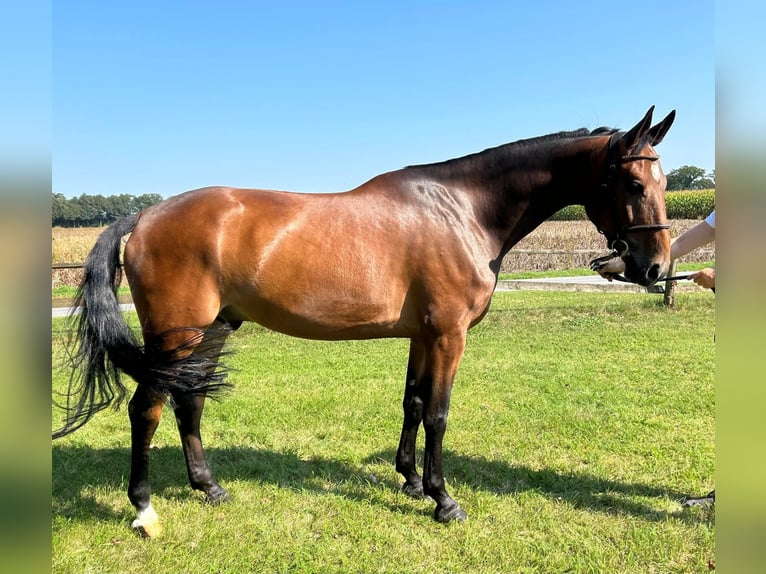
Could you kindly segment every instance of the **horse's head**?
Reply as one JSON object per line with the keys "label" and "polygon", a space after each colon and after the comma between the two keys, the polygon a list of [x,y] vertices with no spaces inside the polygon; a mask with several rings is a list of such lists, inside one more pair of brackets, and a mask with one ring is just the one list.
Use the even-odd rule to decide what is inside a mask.
{"label": "horse's head", "polygon": [[600,189],[585,206],[589,218],[607,238],[609,247],[618,253],[625,263],[625,276],[632,281],[645,286],[651,285],[667,273],[669,265],[670,243],[664,198],[666,181],[659,159],[653,147],[661,142],[676,117],[674,110],[655,126],[651,126],[653,106],[639,123],[626,132],[616,132],[610,136],[604,148],[599,151],[599,157],[603,157],[603,164]]}

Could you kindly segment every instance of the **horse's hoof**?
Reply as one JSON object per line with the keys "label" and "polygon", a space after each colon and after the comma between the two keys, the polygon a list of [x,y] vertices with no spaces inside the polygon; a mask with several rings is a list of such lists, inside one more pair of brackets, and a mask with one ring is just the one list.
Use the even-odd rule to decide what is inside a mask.
{"label": "horse's hoof", "polygon": [[228,492],[224,489],[219,487],[219,489],[213,490],[207,493],[205,501],[209,504],[213,505],[217,505],[226,502],[230,501],[230,496]]}
{"label": "horse's hoof", "polygon": [[402,491],[408,496],[414,499],[424,499],[425,495],[422,483],[414,484],[408,481],[404,483],[402,487]]}
{"label": "horse's hoof", "polygon": [[697,498],[685,498],[682,502],[681,507],[689,507],[698,506],[704,508],[712,507],[715,503],[715,489],[706,495],[708,496]]}
{"label": "horse's hoof", "polygon": [[446,508],[437,507],[434,513],[434,517],[436,521],[444,524],[455,521],[456,522],[463,522],[467,517],[466,512],[456,504],[453,506]]}
{"label": "horse's hoof", "polygon": [[143,538],[157,538],[162,532],[162,528],[157,515],[150,504],[146,509],[137,512],[136,519],[132,522],[131,527]]}
{"label": "horse's hoof", "polygon": [[156,538],[160,536],[162,532],[162,528],[159,522],[152,524],[140,524],[136,525],[134,520],[133,528],[138,534],[141,538]]}

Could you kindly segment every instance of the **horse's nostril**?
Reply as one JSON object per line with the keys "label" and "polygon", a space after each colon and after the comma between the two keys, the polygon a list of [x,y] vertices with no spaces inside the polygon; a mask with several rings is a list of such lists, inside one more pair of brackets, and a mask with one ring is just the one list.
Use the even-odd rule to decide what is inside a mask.
{"label": "horse's nostril", "polygon": [[651,284],[655,282],[659,279],[661,266],[658,264],[654,264],[647,270],[646,274],[646,278],[649,282]]}

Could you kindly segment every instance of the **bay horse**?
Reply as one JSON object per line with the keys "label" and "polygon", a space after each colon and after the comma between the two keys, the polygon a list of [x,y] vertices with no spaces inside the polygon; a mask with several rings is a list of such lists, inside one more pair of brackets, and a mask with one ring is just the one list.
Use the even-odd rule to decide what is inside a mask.
{"label": "bay horse", "polygon": [[[128,496],[137,513],[132,525],[142,536],[157,536],[161,524],[150,501],[149,448],[166,401],[174,410],[191,485],[215,504],[229,497],[216,480],[203,452],[200,425],[205,398],[226,383],[219,362],[226,337],[247,320],[279,332],[308,339],[337,340],[397,337],[410,339],[403,404],[403,422],[395,469],[404,476],[403,491],[415,497],[429,496],[435,503],[434,518],[442,523],[466,519],[466,514],[445,488],[442,453],[452,386],[465,345],[467,332],[487,314],[503,257],[520,240],[558,210],[573,203],[583,205],[588,217],[625,261],[625,277],[649,287],[668,272],[670,249],[664,198],[666,180],[653,147],[661,142],[675,118],[675,110],[652,127],[653,106],[635,126],[625,132],[610,128],[583,129],[522,140],[440,163],[412,166],[378,176],[348,192],[318,194],[212,187],[186,192],[113,223],[99,237],[87,259],[75,304],[81,308],[70,343],[73,368],[65,401],[66,421],[52,436],[61,437],[83,426],[100,409],[123,402],[127,394],[121,371],[138,383],[128,405],[132,446]],[[120,279],[121,239],[129,233],[122,260],[141,327],[142,343],[121,314],[115,292]],[[426,431],[422,478],[415,466],[416,437],[421,423]]]}

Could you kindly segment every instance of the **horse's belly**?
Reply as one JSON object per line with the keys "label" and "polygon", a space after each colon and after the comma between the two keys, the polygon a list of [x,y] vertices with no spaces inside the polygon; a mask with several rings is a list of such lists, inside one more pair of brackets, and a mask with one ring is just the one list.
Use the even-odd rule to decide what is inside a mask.
{"label": "horse's belly", "polygon": [[250,297],[232,302],[242,319],[256,322],[270,329],[290,335],[306,338],[331,340],[409,336],[414,323],[404,315],[404,298],[400,295],[379,293],[373,289],[354,286],[343,288],[337,287],[333,289],[317,284],[301,286],[285,286],[276,290],[262,289],[252,293]]}

